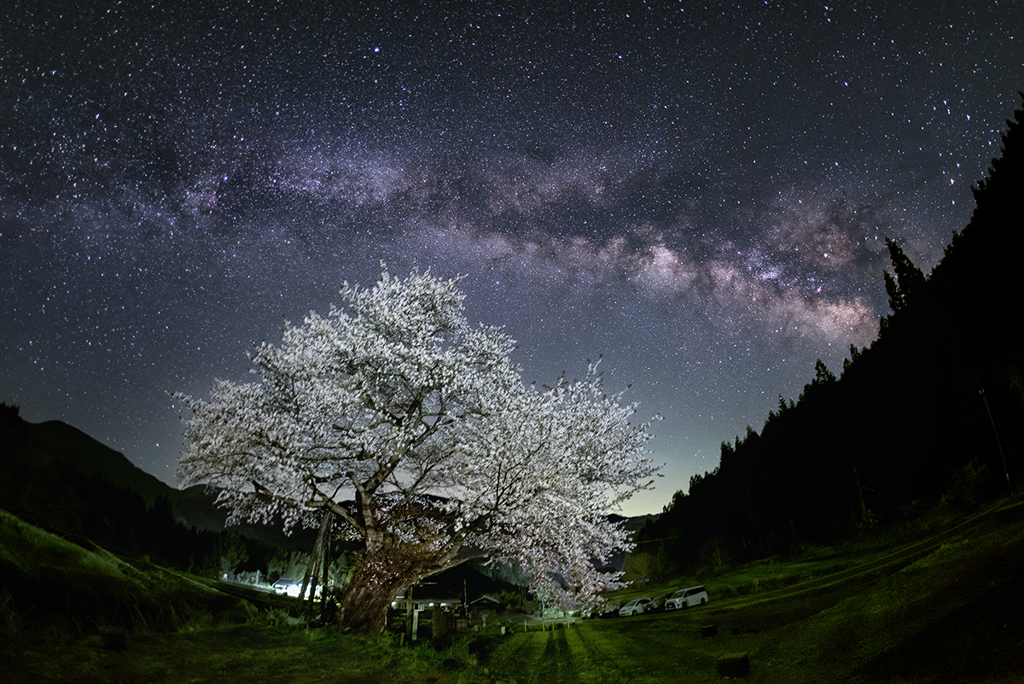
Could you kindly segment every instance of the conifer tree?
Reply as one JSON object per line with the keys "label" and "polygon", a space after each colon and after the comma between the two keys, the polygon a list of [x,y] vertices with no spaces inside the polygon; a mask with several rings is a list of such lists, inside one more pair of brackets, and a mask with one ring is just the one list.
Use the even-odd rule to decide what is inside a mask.
{"label": "conifer tree", "polygon": [[887,271],[883,271],[883,275],[886,289],[889,296],[889,305],[894,314],[907,308],[908,303],[915,295],[923,290],[927,279],[922,272],[892,239],[886,237],[886,243],[895,275],[891,274]]}

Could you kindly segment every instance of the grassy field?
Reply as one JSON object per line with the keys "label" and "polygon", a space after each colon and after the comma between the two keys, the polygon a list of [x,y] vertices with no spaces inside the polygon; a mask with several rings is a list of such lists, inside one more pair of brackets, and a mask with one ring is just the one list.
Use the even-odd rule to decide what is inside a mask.
{"label": "grassy field", "polygon": [[[867,548],[862,555],[745,567],[705,582],[712,595],[739,594],[696,609],[626,618],[585,621],[562,630],[515,634],[498,645],[484,664],[497,682],[694,682],[721,681],[716,664],[720,655],[748,653],[750,669],[745,682],[967,682],[1016,683],[1024,681],[1024,558],[1024,504],[1001,507],[898,548]],[[763,572],[777,579],[778,589],[764,590]],[[702,636],[707,626],[715,626],[716,636]]]}
{"label": "grassy field", "polygon": [[297,629],[293,627],[258,625],[239,625],[173,632],[142,632],[129,634],[124,648],[112,649],[104,647],[99,636],[70,640],[55,654],[52,642],[22,641],[20,652],[5,664],[4,681],[11,682],[151,683],[194,684],[212,682],[257,682],[264,684],[343,682],[355,684],[404,683],[439,681],[443,677],[444,658],[428,647],[420,650],[398,649],[386,643],[373,643],[341,636],[333,629]]}
{"label": "grassy field", "polygon": [[[723,654],[746,653],[749,659],[748,682],[1010,683],[1024,681],[1024,523],[1024,503],[1008,503],[944,529],[834,551],[816,550],[797,558],[752,564],[716,577],[702,578],[713,599],[706,607],[625,618],[589,620],[549,630],[470,636],[441,653],[427,645],[402,648],[386,640],[369,642],[338,634],[334,629],[294,627],[283,610],[219,592],[214,585],[156,568],[138,567],[103,552],[61,540],[5,515],[0,515],[0,667],[4,682],[261,682],[449,683],[702,682],[722,680],[716,664]],[[686,581],[648,589],[648,595],[690,583]]]}

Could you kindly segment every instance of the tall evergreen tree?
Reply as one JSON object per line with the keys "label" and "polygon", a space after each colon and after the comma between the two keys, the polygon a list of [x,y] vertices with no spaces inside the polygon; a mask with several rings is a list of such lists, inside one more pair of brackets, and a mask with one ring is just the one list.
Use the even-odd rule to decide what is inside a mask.
{"label": "tall evergreen tree", "polygon": [[815,371],[816,375],[814,383],[823,384],[835,381],[836,377],[827,367],[825,363],[822,360],[818,359],[815,365]]}
{"label": "tall evergreen tree", "polygon": [[909,301],[924,289],[926,282],[924,274],[892,239],[886,237],[886,243],[895,275],[883,270],[883,276],[891,310],[896,313],[906,309]]}

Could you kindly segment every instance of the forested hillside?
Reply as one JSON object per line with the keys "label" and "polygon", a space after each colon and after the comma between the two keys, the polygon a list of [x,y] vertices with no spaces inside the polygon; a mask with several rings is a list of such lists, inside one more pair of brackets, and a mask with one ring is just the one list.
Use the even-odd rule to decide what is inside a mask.
{"label": "forested hillside", "polygon": [[722,445],[720,465],[708,474],[692,477],[688,492],[678,492],[658,520],[650,522],[639,532],[640,550],[657,556],[666,570],[684,570],[730,557],[742,561],[784,551],[795,544],[830,542],[876,524],[901,520],[940,502],[952,509],[973,505],[974,501],[1007,494],[1023,475],[1020,455],[1024,449],[1024,342],[1020,333],[1024,284],[1018,260],[1024,251],[1024,112],[1021,108],[1008,123],[1000,158],[994,160],[985,179],[973,190],[977,206],[967,227],[954,235],[940,262],[927,277],[892,240],[888,244],[892,266],[884,275],[892,312],[881,321],[879,336],[867,349],[853,348],[838,377],[819,361],[814,378],[795,401],[781,399],[777,410],[770,412],[760,432],[748,428],[746,434]]}
{"label": "forested hillside", "polygon": [[[175,514],[176,500],[183,495],[132,465],[122,454],[115,452],[71,426],[55,421],[37,424],[22,420],[18,407],[1,404],[0,409],[0,468],[0,507],[26,521],[77,542],[88,540],[125,557],[146,559],[170,568],[186,570],[202,575],[216,576],[242,569],[247,561],[255,567],[266,568],[268,558],[278,550],[274,546],[229,529],[205,527],[197,529],[194,523]],[[203,509],[195,500],[196,492],[187,502],[189,509]],[[206,494],[205,508],[212,508],[212,494]],[[308,548],[308,539],[304,539],[303,549]]]}

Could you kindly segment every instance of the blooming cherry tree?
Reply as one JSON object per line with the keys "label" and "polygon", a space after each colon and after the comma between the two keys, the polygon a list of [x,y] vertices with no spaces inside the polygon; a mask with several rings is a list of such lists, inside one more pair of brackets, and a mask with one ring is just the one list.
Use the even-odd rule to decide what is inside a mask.
{"label": "blooming cherry tree", "polygon": [[301,326],[287,325],[280,346],[262,345],[251,357],[255,381],[241,384],[218,380],[208,402],[174,394],[194,415],[186,423],[185,445],[177,475],[182,486],[204,483],[221,489],[219,502],[230,509],[229,521],[269,522],[281,515],[287,525],[319,525],[325,514],[335,517],[337,532],[362,542],[362,551],[341,597],[341,626],[364,633],[380,633],[397,590],[477,555],[520,566],[544,599],[563,603],[586,600],[618,578],[597,573],[593,562],[629,545],[626,532],[607,518],[657,470],[648,455],[649,423],[631,424],[634,407],[605,392],[595,363],[581,382],[561,379],[548,388],[523,385],[520,368],[509,359],[515,343],[499,328],[468,325],[458,284],[415,271],[402,281],[385,271],[372,290],[344,284],[341,294],[344,306],[323,317],[311,312]]}

